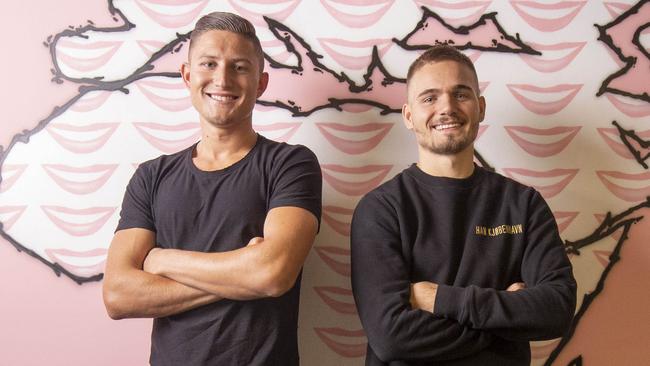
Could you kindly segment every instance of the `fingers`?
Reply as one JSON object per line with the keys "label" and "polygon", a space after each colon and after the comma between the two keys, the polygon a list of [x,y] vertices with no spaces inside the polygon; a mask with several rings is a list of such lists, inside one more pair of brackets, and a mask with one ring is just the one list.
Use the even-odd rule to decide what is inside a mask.
{"label": "fingers", "polygon": [[251,246],[259,244],[263,242],[264,240],[264,238],[262,237],[254,237],[248,242],[247,246]]}
{"label": "fingers", "polygon": [[508,291],[513,292],[521,290],[526,288],[526,287],[525,283],[521,282],[517,282],[512,284],[505,290]]}

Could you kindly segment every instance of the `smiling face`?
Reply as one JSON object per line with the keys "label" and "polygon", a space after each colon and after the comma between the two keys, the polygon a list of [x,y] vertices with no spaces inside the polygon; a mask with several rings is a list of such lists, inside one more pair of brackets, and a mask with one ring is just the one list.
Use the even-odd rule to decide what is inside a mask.
{"label": "smiling face", "polygon": [[192,104],[199,113],[202,125],[207,124],[215,127],[224,128],[252,124],[252,112],[256,100],[265,91],[268,81],[268,75],[260,70],[260,60],[252,42],[243,36],[233,32],[218,30],[211,30],[200,35],[192,45],[189,56],[189,62],[181,66],[181,73],[184,81],[190,92]]}
{"label": "smiling face", "polygon": [[408,102],[403,107],[402,112],[405,124],[409,130],[414,131],[420,149],[435,155],[456,155],[468,149],[473,149],[473,143],[478,133],[478,124],[484,119],[485,107],[485,99],[478,94],[478,83],[474,74],[469,67],[455,61],[444,60],[425,64],[414,73],[408,83]]}

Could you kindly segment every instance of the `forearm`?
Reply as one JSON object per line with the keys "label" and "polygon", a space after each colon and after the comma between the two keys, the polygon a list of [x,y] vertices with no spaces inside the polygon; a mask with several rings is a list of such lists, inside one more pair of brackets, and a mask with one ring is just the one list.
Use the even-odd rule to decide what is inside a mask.
{"label": "forearm", "polygon": [[119,278],[114,276],[105,278],[103,290],[104,302],[109,316],[114,319],[131,318],[152,318],[168,316],[186,311],[221,299],[220,297],[182,284],[167,278],[155,275],[136,269],[131,269],[121,272]]}

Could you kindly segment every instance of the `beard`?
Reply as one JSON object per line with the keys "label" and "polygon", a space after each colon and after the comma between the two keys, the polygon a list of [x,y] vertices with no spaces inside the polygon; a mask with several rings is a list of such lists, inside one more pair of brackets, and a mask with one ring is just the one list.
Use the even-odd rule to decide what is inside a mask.
{"label": "beard", "polygon": [[454,155],[463,151],[475,141],[478,133],[478,127],[471,129],[467,134],[465,134],[458,136],[447,135],[443,141],[436,141],[432,138],[431,133],[436,133],[431,131],[423,131],[418,128],[415,129],[417,142],[422,148],[431,152],[437,155]]}

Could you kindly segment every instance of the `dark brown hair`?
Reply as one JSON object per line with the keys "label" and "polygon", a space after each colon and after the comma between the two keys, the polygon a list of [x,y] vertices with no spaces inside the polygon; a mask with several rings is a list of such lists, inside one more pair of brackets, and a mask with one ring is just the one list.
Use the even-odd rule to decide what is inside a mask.
{"label": "dark brown hair", "polygon": [[252,42],[256,53],[260,63],[260,72],[262,72],[264,67],[264,57],[261,45],[254,26],[247,20],[235,14],[224,12],[212,12],[200,18],[197,22],[193,31],[191,31],[189,48],[191,51],[193,42],[201,36],[202,34],[212,30],[218,30],[231,32],[242,36]]}
{"label": "dark brown hair", "polygon": [[471,60],[464,54],[454,47],[446,44],[438,44],[428,49],[415,60],[410,66],[407,75],[407,84],[409,83],[414,73],[427,64],[442,61],[453,61],[466,66],[471,70],[476,80],[477,89],[476,91],[477,95],[481,95],[478,89],[478,77],[474,66]]}

